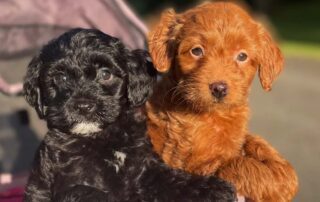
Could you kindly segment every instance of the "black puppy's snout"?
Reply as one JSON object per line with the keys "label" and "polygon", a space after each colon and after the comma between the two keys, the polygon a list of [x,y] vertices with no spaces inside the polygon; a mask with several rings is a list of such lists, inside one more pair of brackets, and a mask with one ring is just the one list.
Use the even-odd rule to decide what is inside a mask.
{"label": "black puppy's snout", "polygon": [[222,82],[215,82],[209,85],[209,89],[210,89],[213,96],[218,99],[222,99],[223,98],[227,95],[228,91],[228,87],[226,83]]}
{"label": "black puppy's snout", "polygon": [[85,99],[79,99],[81,100],[77,100],[74,104],[76,105],[74,107],[80,111],[85,113],[93,111],[95,109],[95,105],[92,101]]}

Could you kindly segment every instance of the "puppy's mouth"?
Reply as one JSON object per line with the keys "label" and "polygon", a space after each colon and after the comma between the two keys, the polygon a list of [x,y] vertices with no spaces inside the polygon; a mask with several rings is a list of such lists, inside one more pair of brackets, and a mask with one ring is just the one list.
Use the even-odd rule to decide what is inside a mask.
{"label": "puppy's mouth", "polygon": [[74,134],[85,135],[90,134],[97,133],[101,131],[102,131],[101,125],[99,123],[93,122],[81,122],[77,123],[74,123],[71,128],[70,131],[70,132]]}
{"label": "puppy's mouth", "polygon": [[76,134],[82,134],[80,135],[96,133],[101,131],[101,121],[100,121],[96,111],[97,105],[94,101],[87,99],[82,98],[78,98],[78,99],[71,100],[66,106],[66,110],[67,109],[65,114],[70,125],[69,129],[71,133]]}
{"label": "puppy's mouth", "polygon": [[[76,97],[77,98],[70,98],[63,107],[61,107],[59,112],[55,113],[57,117],[52,117],[52,120],[58,124],[60,128],[69,133],[84,136],[92,136],[99,135],[110,123],[114,122],[118,115],[116,112],[120,111],[117,103],[111,102],[112,100],[108,102],[103,102],[99,100],[95,99],[88,99]],[[58,117],[60,117],[58,122],[56,121]]]}

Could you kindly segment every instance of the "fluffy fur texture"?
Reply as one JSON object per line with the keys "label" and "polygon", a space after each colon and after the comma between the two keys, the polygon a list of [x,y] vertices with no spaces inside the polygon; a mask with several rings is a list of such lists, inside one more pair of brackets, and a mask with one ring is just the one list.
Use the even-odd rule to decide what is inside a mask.
{"label": "fluffy fur texture", "polygon": [[191,175],[181,171],[170,168],[164,164],[157,154],[152,151],[152,146],[146,134],[146,125],[140,109],[146,101],[152,90],[156,75],[149,57],[145,51],[140,50],[130,51],[123,46],[118,39],[108,36],[97,30],[75,29],[64,34],[43,47],[39,54],[30,62],[25,79],[24,88],[26,100],[36,109],[40,117],[46,120],[49,129],[37,153],[32,171],[26,189],[24,201],[134,201],[233,201],[235,197],[234,189],[230,184],[214,177],[205,177],[197,175]]}
{"label": "fluffy fur texture", "polygon": [[296,193],[298,185],[296,173],[289,163],[268,143],[260,137],[248,133],[248,95],[253,78],[257,71],[263,88],[268,92],[271,88],[272,81],[279,75],[283,67],[283,58],[279,49],[265,29],[240,8],[232,3],[218,2],[220,3],[207,3],[189,10],[181,14],[176,14],[172,9],[163,13],[160,23],[153,29],[149,36],[149,48],[154,64],[159,71],[164,73],[162,79],[156,87],[154,94],[147,105],[148,121],[148,132],[156,152],[160,154],[165,162],[175,168],[183,169],[189,172],[204,175],[216,174],[234,184],[239,194],[255,201],[279,202],[292,200]]}

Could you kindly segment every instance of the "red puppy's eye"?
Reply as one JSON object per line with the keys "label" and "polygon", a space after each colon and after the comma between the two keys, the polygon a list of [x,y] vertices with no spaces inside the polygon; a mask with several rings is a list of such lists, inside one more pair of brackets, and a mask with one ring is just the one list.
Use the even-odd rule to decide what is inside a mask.
{"label": "red puppy's eye", "polygon": [[245,62],[246,61],[248,57],[246,53],[242,52],[241,52],[237,55],[237,59],[236,57],[237,61],[241,62]]}
{"label": "red puppy's eye", "polygon": [[190,52],[193,57],[197,59],[203,57],[204,55],[204,50],[202,46],[197,46],[193,48],[190,50]]}

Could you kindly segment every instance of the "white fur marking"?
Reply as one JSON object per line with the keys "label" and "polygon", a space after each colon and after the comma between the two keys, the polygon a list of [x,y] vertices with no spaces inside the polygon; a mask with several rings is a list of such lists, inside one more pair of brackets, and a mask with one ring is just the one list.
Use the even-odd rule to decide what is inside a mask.
{"label": "white fur marking", "polygon": [[116,173],[118,173],[120,168],[121,167],[123,166],[126,158],[126,154],[122,152],[116,151],[114,153],[115,160],[113,161],[107,160],[109,159],[104,159],[104,161],[110,165],[115,167]]}
{"label": "white fur marking", "polygon": [[71,130],[72,133],[77,134],[86,134],[93,133],[101,131],[101,129],[97,123],[83,122],[84,123],[79,123],[74,126]]}
{"label": "white fur marking", "polygon": [[118,162],[119,167],[120,166],[123,166],[124,164],[124,162],[126,158],[126,154],[122,152],[116,151],[115,150],[114,155],[116,158]]}
{"label": "white fur marking", "polygon": [[104,159],[105,162],[110,165],[115,167],[116,173],[118,173],[119,169],[119,165],[116,163],[106,159]]}

